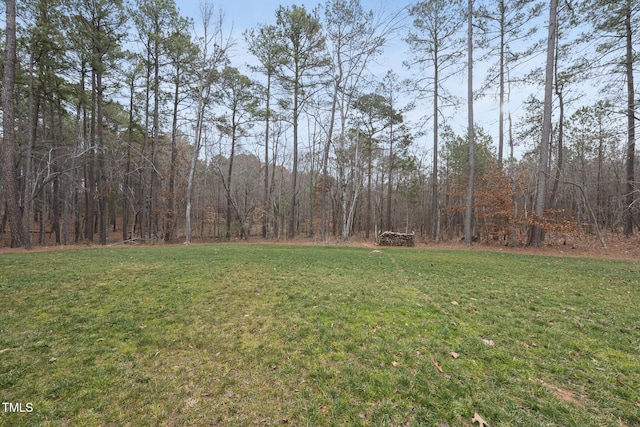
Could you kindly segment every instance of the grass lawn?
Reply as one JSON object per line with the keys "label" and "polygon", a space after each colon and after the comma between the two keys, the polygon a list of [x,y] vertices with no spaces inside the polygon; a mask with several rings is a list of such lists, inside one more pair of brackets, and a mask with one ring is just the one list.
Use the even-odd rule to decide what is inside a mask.
{"label": "grass lawn", "polygon": [[[493,426],[640,426],[640,265],[634,262],[518,255],[483,251],[386,248],[324,247],[243,244],[231,245],[98,248],[0,255],[0,399],[14,406],[0,407],[0,426],[90,426],[105,425],[238,426],[242,425],[339,426],[471,426],[475,412]],[[19,402],[24,412],[11,412]]]}

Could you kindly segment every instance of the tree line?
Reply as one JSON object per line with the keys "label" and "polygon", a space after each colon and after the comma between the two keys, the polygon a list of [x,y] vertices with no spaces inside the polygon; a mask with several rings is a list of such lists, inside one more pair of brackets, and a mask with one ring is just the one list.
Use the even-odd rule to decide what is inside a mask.
{"label": "tree line", "polygon": [[[418,1],[395,11],[366,10],[359,0],[328,0],[310,10],[302,6],[279,6],[267,21],[236,35],[229,30],[228,18],[211,4],[202,4],[197,20],[181,15],[174,0],[28,0],[5,0],[4,60],[2,64],[2,235],[12,247],[51,243],[68,245],[83,242],[190,242],[194,239],[291,238],[298,236],[346,240],[355,235],[370,239],[382,230],[413,231],[424,241],[496,239],[508,244],[539,244],[548,233],[591,233],[601,237],[608,233],[633,234],[639,225],[640,205],[635,175],[636,78],[640,4],[634,1],[440,0]],[[397,64],[380,63],[389,41],[400,39],[408,52]],[[483,100],[496,104],[491,113],[474,114],[474,105]],[[251,66],[236,62],[240,47],[252,56]],[[467,94],[460,93],[461,82],[467,82]]]}

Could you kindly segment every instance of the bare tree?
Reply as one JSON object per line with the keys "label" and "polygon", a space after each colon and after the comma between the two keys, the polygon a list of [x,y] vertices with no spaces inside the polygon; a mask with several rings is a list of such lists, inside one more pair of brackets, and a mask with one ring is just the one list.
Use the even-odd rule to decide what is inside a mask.
{"label": "bare tree", "polygon": [[433,101],[433,155],[432,178],[431,229],[431,235],[434,240],[439,239],[440,215],[438,195],[438,139],[440,110],[441,104],[447,95],[442,85],[445,80],[460,71],[456,65],[463,53],[460,49],[459,32],[464,21],[461,0],[426,0],[414,5],[410,12],[414,20],[414,25],[416,32],[409,35],[407,41],[414,51],[414,57],[408,65],[424,71],[430,68],[432,72],[423,78],[418,78],[416,82],[419,91],[424,93],[430,88],[429,95]]}
{"label": "bare tree", "polygon": [[321,240],[326,240],[326,231],[328,203],[327,193],[328,189],[328,165],[331,148],[335,138],[344,150],[350,108],[356,98],[368,66],[381,50],[390,35],[397,29],[400,13],[377,19],[372,11],[365,11],[359,0],[328,0],[325,6],[325,24],[327,36],[327,44],[330,56],[331,82],[331,107],[326,134],[326,141],[323,152],[322,163],[321,207]]}
{"label": "bare tree", "polygon": [[[634,227],[634,204],[638,204],[635,174],[636,152],[636,125],[638,118],[636,114],[637,106],[637,87],[635,87],[634,74],[637,75],[636,66],[639,60],[637,52],[637,46],[639,34],[640,3],[633,0],[624,0],[613,2],[602,0],[589,0],[581,3],[582,13],[592,25],[591,31],[585,35],[587,41],[596,43],[596,54],[587,60],[589,70],[595,70],[607,80],[604,89],[608,94],[619,92],[625,94],[625,99],[618,102],[625,104],[626,134],[625,177],[623,187],[623,202],[625,206],[623,216],[623,231],[626,236],[632,235]],[[611,74],[620,74],[623,78],[612,78]]]}
{"label": "bare tree", "polygon": [[[497,0],[480,4],[476,13],[479,17],[478,24],[482,30],[480,35],[482,46],[489,48],[484,59],[498,55],[498,64],[491,68],[482,91],[486,89],[492,90],[495,86],[495,80],[498,79],[499,116],[498,123],[498,164],[502,169],[505,135],[504,124],[505,120],[504,113],[505,98],[507,94],[507,76],[509,68],[529,57],[538,47],[536,43],[531,46],[527,46],[522,42],[527,40],[538,31],[538,27],[532,24],[542,11],[542,4],[537,0]],[[517,46],[523,46],[522,50],[514,50]]]}
{"label": "bare tree", "polygon": [[267,238],[270,205],[271,201],[270,192],[269,160],[270,138],[272,115],[271,105],[272,101],[272,94],[274,79],[279,67],[284,63],[283,50],[276,37],[277,33],[277,27],[270,25],[264,25],[255,30],[249,30],[244,35],[248,44],[249,51],[257,58],[261,65],[259,69],[265,76],[267,80],[265,88],[264,99],[265,104],[264,117],[265,125],[264,134],[264,180],[262,237]]}
{"label": "bare tree", "polygon": [[223,19],[224,15],[220,13],[216,22],[211,26],[214,13],[211,4],[204,4],[201,8],[204,34],[200,40],[201,59],[197,61],[199,70],[197,81],[198,83],[195,89],[196,106],[195,133],[193,149],[187,181],[185,217],[185,244],[190,244],[192,231],[191,214],[194,178],[199,155],[205,130],[205,114],[208,107],[211,102],[212,86],[219,72],[218,68],[228,62],[227,54],[232,45],[231,39],[224,34],[223,27]]}
{"label": "bare tree", "polygon": [[322,32],[322,27],[316,10],[309,14],[304,7],[293,6],[287,9],[281,6],[276,13],[278,33],[284,56],[288,60],[282,64],[280,76],[284,86],[292,96],[292,102],[291,106],[293,133],[293,149],[292,158],[290,206],[287,234],[289,238],[293,238],[295,234],[298,165],[299,127],[300,116],[306,103],[318,87],[318,78],[328,63],[325,50],[325,38]]}
{"label": "bare tree", "polygon": [[232,197],[233,187],[233,166],[240,138],[246,135],[246,128],[253,118],[252,115],[255,111],[258,99],[253,96],[252,83],[248,77],[241,74],[235,67],[225,67],[220,76],[219,89],[220,103],[226,114],[217,118],[217,127],[221,134],[227,136],[230,140],[231,145],[226,178],[221,174],[222,180],[227,197],[226,224],[226,238],[230,240],[233,217],[239,217],[238,204]]}
{"label": "bare tree", "polygon": [[172,70],[173,96],[171,138],[171,153],[168,198],[168,206],[166,216],[166,224],[165,241],[173,241],[177,221],[176,202],[176,188],[178,153],[177,141],[178,137],[178,111],[181,103],[186,97],[186,87],[195,74],[192,66],[198,54],[197,48],[192,41],[188,31],[192,24],[191,21],[180,17],[176,15],[172,15],[172,33],[166,41],[170,63]]}
{"label": "bare tree", "polygon": [[379,148],[377,143],[381,133],[385,130],[389,131],[389,153],[387,173],[388,185],[386,216],[385,226],[387,230],[392,230],[391,219],[392,177],[394,166],[394,159],[393,144],[394,140],[393,131],[394,125],[402,123],[403,119],[402,114],[395,109],[393,104],[397,82],[395,73],[388,72],[383,83],[379,87],[379,92],[362,95],[355,100],[354,106],[359,113],[358,122],[361,137],[364,141],[364,153],[366,157],[367,177],[367,193],[365,229],[365,235],[367,239],[372,228],[372,185],[374,149]]}

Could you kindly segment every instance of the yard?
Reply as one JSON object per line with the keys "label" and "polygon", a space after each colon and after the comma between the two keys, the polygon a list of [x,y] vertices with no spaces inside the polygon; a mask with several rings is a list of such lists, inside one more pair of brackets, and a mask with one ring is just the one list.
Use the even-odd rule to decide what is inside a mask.
{"label": "yard", "polygon": [[265,244],[89,248],[0,255],[0,422],[0,426],[207,425],[471,426],[475,414],[492,426],[640,426],[640,265],[634,261],[427,248],[378,248]]}

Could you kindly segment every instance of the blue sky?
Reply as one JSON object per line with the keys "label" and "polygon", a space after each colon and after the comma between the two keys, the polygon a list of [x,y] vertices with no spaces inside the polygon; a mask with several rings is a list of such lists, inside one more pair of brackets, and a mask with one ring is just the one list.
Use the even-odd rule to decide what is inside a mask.
{"label": "blue sky", "polygon": [[[319,4],[324,5],[325,1],[302,1],[280,0],[233,0],[229,1],[211,2],[216,10],[221,9],[225,14],[228,26],[233,23],[235,29],[240,33],[245,29],[254,27],[258,24],[263,23],[270,24],[275,23],[275,12],[279,6],[289,6],[293,5],[304,6],[310,10],[314,8]],[[387,12],[400,9],[416,2],[413,0],[361,0],[361,3],[366,10],[383,11]],[[195,0],[182,1],[178,0],[176,2],[182,15],[193,17],[197,25],[199,21],[201,1]]]}
{"label": "blue sky", "polygon": [[[230,32],[235,44],[230,56],[232,65],[238,68],[243,72],[247,72],[245,65],[249,63],[254,63],[255,59],[248,53],[245,47],[243,34],[246,29],[256,28],[261,24],[275,24],[275,14],[279,6],[288,7],[294,5],[303,6],[309,11],[320,5],[320,15],[322,16],[326,0],[298,1],[286,0],[236,0],[213,3],[217,15],[218,9],[224,13],[224,25],[228,35]],[[407,33],[407,29],[400,29],[393,37],[388,40],[384,53],[377,60],[377,64],[371,64],[370,69],[374,69],[375,74],[381,79],[388,70],[392,69],[402,78],[409,77],[410,73],[403,65],[403,61],[408,58],[408,46],[403,40]],[[395,15],[408,6],[415,4],[416,0],[360,0],[363,7],[366,11],[372,10],[378,16],[390,16]],[[202,25],[202,21],[200,12],[201,2],[197,0],[185,2],[176,1],[181,14],[193,18],[197,33]],[[410,20],[406,18],[404,24],[409,24]]]}
{"label": "blue sky", "polygon": [[[224,14],[224,24],[227,30],[232,32],[232,36],[236,43],[236,47],[232,53],[232,62],[239,67],[245,62],[246,52],[244,48],[243,32],[248,29],[255,28],[260,24],[275,24],[275,13],[279,6],[305,6],[309,11],[319,5],[324,6],[326,0],[310,1],[272,0],[234,0],[230,1],[219,1],[211,3],[216,11],[221,10]],[[413,0],[360,0],[364,10],[373,10],[376,14],[390,15],[416,2]],[[182,15],[192,17],[197,31],[201,27],[202,23],[200,11],[202,1],[196,0],[183,1],[177,0],[176,3]],[[401,39],[404,33],[398,33],[396,38],[389,42],[389,50],[399,61],[396,68],[402,68],[400,54],[406,53],[406,48]]]}
{"label": "blue sky", "polygon": [[[221,10],[224,14],[224,26],[235,42],[235,47],[231,54],[232,65],[239,68],[243,72],[247,72],[246,64],[255,62],[244,46],[243,32],[247,29],[255,28],[260,24],[275,24],[275,13],[279,6],[305,6],[309,11],[319,5],[324,6],[326,0],[297,1],[287,0],[232,0],[212,2],[215,11]],[[400,29],[393,39],[389,40],[385,51],[377,60],[376,72],[380,80],[390,68],[402,78],[409,78],[418,71],[408,70],[403,65],[403,61],[410,57],[408,45],[403,41],[411,26],[411,20],[408,16],[404,22],[405,28]],[[475,120],[491,134],[496,133],[498,117],[498,105],[494,97],[485,97],[475,102]],[[411,5],[415,4],[417,0],[361,0],[364,9],[386,16],[393,15]],[[201,1],[197,0],[184,1],[176,0],[181,14],[193,18],[197,32],[202,24],[200,9]],[[453,125],[457,133],[464,134],[466,130],[466,101],[462,99],[463,103],[456,112],[450,110],[447,115],[453,114],[449,123]],[[429,135],[430,120],[424,121],[423,116],[431,113],[431,103],[420,102],[415,110],[407,118],[414,122],[423,122]],[[449,90],[466,99],[466,71],[446,82]],[[474,88],[478,89],[484,77],[483,70],[488,64],[474,63]],[[519,93],[514,93],[512,99],[524,99],[532,87]],[[428,134],[419,144],[430,147]],[[518,111],[521,107],[519,102],[512,103]]]}

